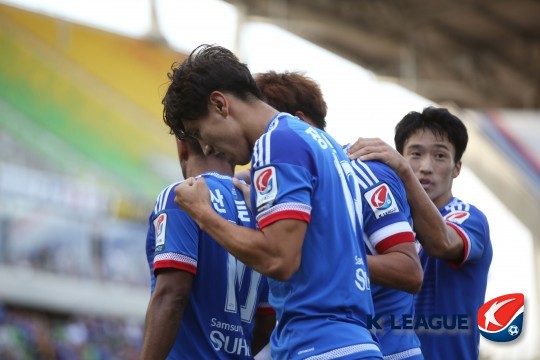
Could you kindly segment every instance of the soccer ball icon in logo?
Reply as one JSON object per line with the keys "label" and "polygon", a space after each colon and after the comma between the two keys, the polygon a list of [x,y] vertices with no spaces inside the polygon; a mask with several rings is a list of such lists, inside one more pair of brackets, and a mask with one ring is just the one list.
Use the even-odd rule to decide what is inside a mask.
{"label": "soccer ball icon in logo", "polygon": [[506,342],[515,340],[521,335],[524,315],[524,296],[521,292],[499,296],[483,304],[478,311],[478,325],[481,335],[487,339],[496,342]]}
{"label": "soccer ball icon in logo", "polygon": [[518,335],[520,330],[519,329],[516,325],[513,325],[508,328],[508,333],[512,336],[516,336]]}

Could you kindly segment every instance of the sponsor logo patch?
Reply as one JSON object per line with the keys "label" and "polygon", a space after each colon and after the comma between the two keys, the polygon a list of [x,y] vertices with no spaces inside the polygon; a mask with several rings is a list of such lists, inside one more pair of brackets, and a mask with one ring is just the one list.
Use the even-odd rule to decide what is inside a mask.
{"label": "sponsor logo patch", "polygon": [[376,218],[380,218],[384,216],[392,213],[399,212],[399,209],[391,191],[387,184],[383,183],[368,191],[364,195],[365,200],[367,201],[376,217]]}
{"label": "sponsor logo patch", "polygon": [[521,293],[514,293],[500,296],[489,301],[482,305],[478,311],[478,326],[481,334],[487,339],[496,342],[507,342],[512,341],[519,337],[522,331],[524,312],[524,295]]}
{"label": "sponsor logo patch", "polygon": [[156,247],[155,251],[162,251],[165,243],[165,239],[167,220],[167,215],[166,213],[162,213],[156,219],[155,218],[153,222],[155,229],[155,235]]}
{"label": "sponsor logo patch", "polygon": [[469,212],[463,211],[453,211],[445,216],[444,219],[447,221],[452,222],[458,224],[462,224],[465,220],[469,218],[470,214]]}
{"label": "sponsor logo patch", "polygon": [[275,169],[273,166],[269,166],[255,171],[254,176],[253,184],[256,191],[256,204],[258,211],[263,210],[271,206],[277,195],[278,190],[277,185],[277,178]]}

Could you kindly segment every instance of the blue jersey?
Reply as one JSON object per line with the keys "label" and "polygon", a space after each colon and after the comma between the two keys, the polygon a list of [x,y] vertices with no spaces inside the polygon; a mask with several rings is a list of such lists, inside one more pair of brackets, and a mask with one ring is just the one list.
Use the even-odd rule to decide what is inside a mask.
{"label": "blue jersey", "polygon": [[378,346],[366,326],[367,315],[373,313],[373,306],[369,287],[367,266],[364,248],[357,239],[362,235],[360,191],[348,158],[339,145],[327,134],[288,114],[280,113],[269,124],[265,133],[255,144],[252,162],[252,183],[251,200],[260,229],[280,220],[293,219],[308,222],[307,231],[303,242],[301,263],[299,269],[289,280],[282,282],[270,279],[270,302],[277,311],[278,324],[271,338],[272,359],[331,359],[344,356],[343,359],[381,356]]}
{"label": "blue jersey", "polygon": [[[184,311],[181,325],[168,359],[252,359],[251,346],[254,318],[256,311],[274,313],[268,303],[268,287],[266,278],[247,267],[231,255],[198,226],[174,201],[174,188],[178,183],[169,186],[159,195],[154,210],[149,219],[149,228],[146,247],[147,257],[151,272],[152,293],[156,282],[155,272],[160,269],[169,268],[187,271],[194,275],[189,301]],[[203,174],[210,191],[212,204],[216,212],[228,220],[239,225],[255,227],[254,219],[248,210],[242,195],[236,191],[230,177],[213,173]]]}
{"label": "blue jersey", "polygon": [[[404,186],[401,180],[392,169],[383,163],[376,161],[363,162],[356,160],[351,162],[361,187],[363,205],[364,239],[368,254],[373,255],[380,254],[398,244],[408,242],[415,243],[415,236],[412,227],[412,220]],[[382,353],[386,359],[423,359],[418,338],[413,330],[395,329],[402,326],[402,315],[414,316],[414,299],[413,294],[385,287],[375,284],[371,284],[372,294],[377,322],[381,328],[377,331]]]}
{"label": "blue jersey", "polygon": [[450,202],[439,210],[448,225],[455,229],[463,240],[464,246],[464,252],[462,262],[457,264],[428,257],[422,249],[419,256],[425,273],[422,289],[416,298],[415,304],[417,317],[421,316],[427,318],[431,316],[446,318],[447,323],[451,324],[458,321],[455,317],[463,317],[467,319],[466,329],[459,329],[455,330],[433,329],[429,330],[418,328],[417,332],[420,338],[422,351],[427,359],[477,359],[479,355],[479,332],[477,324],[477,314],[479,307],[484,304],[488,272],[492,259],[493,254],[487,219],[483,213],[475,207],[454,197]]}

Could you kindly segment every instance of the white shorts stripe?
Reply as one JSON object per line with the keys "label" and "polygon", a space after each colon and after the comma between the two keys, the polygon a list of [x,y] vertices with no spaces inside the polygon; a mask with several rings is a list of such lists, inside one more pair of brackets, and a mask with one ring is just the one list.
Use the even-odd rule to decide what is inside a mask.
{"label": "white shorts stripe", "polygon": [[328,352],[306,358],[305,360],[321,360],[334,359],[352,354],[358,353],[366,351],[380,351],[378,346],[374,344],[359,344],[332,350]]}
{"label": "white shorts stripe", "polygon": [[421,355],[422,355],[421,349],[419,348],[412,348],[414,349],[410,349],[397,353],[384,356],[383,357],[384,360],[401,360],[409,358],[414,356]]}

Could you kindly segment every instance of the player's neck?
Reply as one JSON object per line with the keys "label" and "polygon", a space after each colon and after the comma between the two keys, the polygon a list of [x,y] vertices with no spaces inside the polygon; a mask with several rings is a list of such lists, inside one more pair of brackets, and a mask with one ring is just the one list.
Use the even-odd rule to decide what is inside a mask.
{"label": "player's neck", "polygon": [[186,177],[193,177],[205,173],[211,172],[215,172],[222,175],[233,176],[234,174],[234,167],[222,159],[214,161],[207,159],[202,158],[198,161],[194,161],[191,165],[187,167],[186,172]]}
{"label": "player's neck", "polygon": [[237,111],[243,113],[237,118],[243,119],[243,123],[241,125],[244,130],[245,135],[251,147],[253,147],[255,143],[264,133],[270,121],[274,118],[278,111],[262,101],[257,99],[258,100],[242,103],[243,106],[237,107]]}

